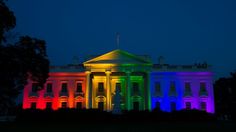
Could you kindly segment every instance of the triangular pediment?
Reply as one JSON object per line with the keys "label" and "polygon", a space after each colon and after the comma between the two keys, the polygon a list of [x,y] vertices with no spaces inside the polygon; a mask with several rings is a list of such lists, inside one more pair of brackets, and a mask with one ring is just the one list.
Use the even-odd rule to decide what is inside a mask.
{"label": "triangular pediment", "polygon": [[142,65],[147,65],[151,64],[151,63],[150,59],[147,58],[134,55],[122,50],[117,49],[99,56],[89,60],[83,63],[86,64],[118,64],[116,65],[122,64],[120,65],[124,64],[128,64],[127,65],[131,64]]}

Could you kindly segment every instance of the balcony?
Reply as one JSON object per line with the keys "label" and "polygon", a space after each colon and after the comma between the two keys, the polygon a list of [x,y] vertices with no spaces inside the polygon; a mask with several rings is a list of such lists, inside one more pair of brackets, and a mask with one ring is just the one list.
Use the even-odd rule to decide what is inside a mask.
{"label": "balcony", "polygon": [[39,97],[39,94],[36,92],[30,92],[29,95],[29,97]]}
{"label": "balcony", "polygon": [[46,92],[44,95],[44,97],[54,97],[53,93],[51,92]]}
{"label": "balcony", "polygon": [[75,97],[84,97],[84,93],[82,92],[75,92]]}

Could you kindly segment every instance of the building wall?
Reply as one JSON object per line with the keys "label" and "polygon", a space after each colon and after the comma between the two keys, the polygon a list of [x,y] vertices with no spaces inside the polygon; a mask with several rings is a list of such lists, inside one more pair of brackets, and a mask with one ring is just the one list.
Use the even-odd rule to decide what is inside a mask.
{"label": "building wall", "polygon": [[[151,109],[155,109],[158,101],[160,104],[160,109],[168,112],[172,111],[171,105],[176,104],[176,110],[186,109],[186,102],[191,102],[191,109],[201,109],[201,102],[206,102],[206,111],[210,113],[214,113],[214,100],[212,78],[212,72],[166,72],[156,71],[150,73],[150,88],[145,81],[145,76],[130,76],[130,96],[128,97],[126,89],[127,89],[127,80],[126,76],[111,76],[110,80],[111,86],[111,111],[114,104],[112,102],[112,98],[115,92],[116,83],[121,83],[121,92],[122,98],[121,109],[134,109],[133,102],[139,102],[139,109],[143,110],[147,109],[148,104],[146,103],[151,103]],[[86,76],[85,72],[54,72],[56,73],[51,73],[43,89],[36,94],[32,92],[32,85],[33,81],[29,81],[29,84],[26,85],[24,89],[23,106],[24,109],[31,108],[32,102],[36,102],[36,109],[45,109],[47,102],[52,102],[52,108],[55,110],[62,107],[62,102],[67,102],[67,108],[75,108],[77,102],[81,102],[84,109],[86,106],[86,100],[90,100],[86,95]],[[104,110],[108,110],[106,103],[107,103],[106,98],[106,85],[107,83],[106,76],[94,76],[90,81],[92,89],[92,108],[98,108],[98,101],[104,101]],[[137,82],[139,85],[139,91],[138,95],[134,95],[132,88],[133,82]],[[104,92],[99,95],[97,94],[98,88],[98,82],[104,82]],[[83,94],[76,93],[76,83],[82,83],[82,88]],[[208,94],[200,94],[200,86],[201,82],[205,84],[206,92]],[[69,94],[61,93],[62,87],[62,83],[67,83],[68,93]],[[46,89],[47,83],[52,83],[52,94],[47,94]],[[190,84],[191,93],[186,94],[185,90],[185,86],[186,82]],[[156,83],[160,83],[161,92],[157,94],[156,89]],[[175,93],[171,92],[171,83],[174,83]],[[148,101],[147,95],[151,95],[151,102]],[[146,94],[149,90],[146,89],[150,89],[150,94]],[[131,103],[127,103],[128,100]]]}
{"label": "building wall", "polygon": [[[214,99],[213,90],[212,77],[212,73],[210,72],[153,72],[151,75],[151,87],[152,109],[156,108],[158,104],[157,102],[160,102],[160,109],[164,111],[171,111],[171,102],[175,102],[176,104],[176,110],[186,109],[186,102],[190,102],[191,104],[191,109],[196,109],[200,110],[201,108],[201,102],[205,102],[206,104],[206,111],[210,113],[214,113]],[[170,92],[171,86],[170,86],[172,82],[174,82],[176,91],[176,94],[171,94]],[[201,82],[205,84],[206,92],[200,92],[200,86]],[[156,89],[155,88],[158,83],[160,83],[161,93],[157,93]],[[190,84],[191,93],[186,92],[186,83]]]}
{"label": "building wall", "polygon": [[[45,109],[46,107],[46,103],[51,101],[52,105],[52,109],[56,110],[57,109],[61,107],[61,103],[63,102],[67,102],[67,107],[72,108],[76,107],[76,102],[82,102],[82,107],[85,107],[85,96],[77,96],[75,90],[76,92],[76,87],[77,83],[82,83],[82,90],[84,94],[85,92],[86,82],[84,73],[67,73],[60,72],[56,73],[50,73],[46,83],[45,84],[43,89],[37,92],[32,92],[32,86],[34,82],[30,80],[29,79],[29,83],[25,86],[24,90],[23,101],[23,107],[24,109],[31,108],[31,105],[34,101],[36,104],[36,108],[39,109]],[[62,87],[62,83],[67,83],[67,89],[68,89],[67,93],[62,93],[61,91]],[[48,83],[52,83],[52,93],[48,93],[46,92],[46,88]]]}

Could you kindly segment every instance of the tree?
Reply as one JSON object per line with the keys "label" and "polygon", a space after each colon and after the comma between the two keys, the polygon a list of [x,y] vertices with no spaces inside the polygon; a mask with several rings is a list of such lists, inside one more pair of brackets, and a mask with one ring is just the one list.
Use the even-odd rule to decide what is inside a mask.
{"label": "tree", "polygon": [[14,28],[16,24],[16,19],[13,12],[9,10],[9,9],[6,5],[3,0],[0,0],[0,44],[3,44],[1,43],[6,41],[5,35],[4,37],[5,33],[5,32],[9,31],[9,30]]}
{"label": "tree", "polygon": [[232,72],[230,77],[225,78],[221,78],[216,81],[214,85],[215,104],[216,108],[216,113],[221,116],[225,116],[223,118],[231,119],[235,120],[236,118],[235,112],[236,110],[236,72]]}
{"label": "tree", "polygon": [[8,43],[3,44],[7,38],[3,35],[11,29],[15,27],[15,17],[13,13],[5,4],[3,0],[0,0],[0,112],[4,112],[8,108],[14,104],[16,98],[22,90],[27,83],[28,78],[39,83],[39,90],[43,88],[43,85],[48,77],[49,67],[49,61],[47,57],[46,50],[46,41],[38,39],[27,36],[20,37],[18,42],[11,44],[6,44]]}

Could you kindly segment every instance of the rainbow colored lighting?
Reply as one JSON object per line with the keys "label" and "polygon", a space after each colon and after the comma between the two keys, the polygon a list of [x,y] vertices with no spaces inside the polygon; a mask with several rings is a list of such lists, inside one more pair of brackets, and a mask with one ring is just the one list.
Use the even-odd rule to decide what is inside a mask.
{"label": "rainbow colored lighting", "polygon": [[115,50],[87,61],[83,63],[83,66],[75,65],[71,65],[51,68],[47,81],[43,90],[37,92],[33,90],[34,82],[30,81],[24,88],[23,103],[23,108],[26,109],[30,108],[43,109],[50,108],[54,110],[61,108],[96,108],[108,111],[112,111],[114,105],[114,101],[113,99],[115,94],[116,88],[120,88],[121,93],[121,109],[126,110],[130,110],[134,109],[141,110],[152,110],[159,107],[162,111],[170,112],[174,110],[189,109],[193,109],[204,110],[210,113],[214,113],[214,100],[212,80],[213,73],[206,69],[174,69],[169,70],[165,65],[157,65],[164,68],[157,68],[150,61],[121,50]]}

